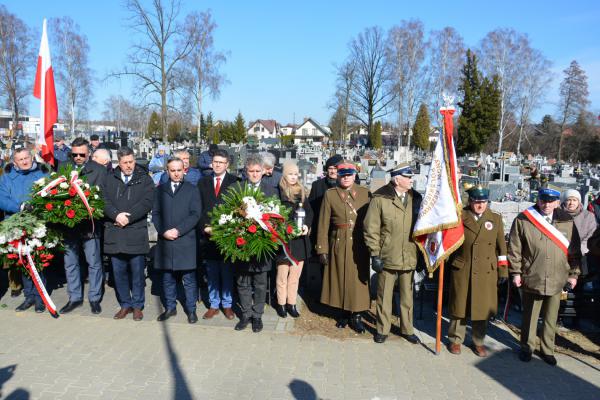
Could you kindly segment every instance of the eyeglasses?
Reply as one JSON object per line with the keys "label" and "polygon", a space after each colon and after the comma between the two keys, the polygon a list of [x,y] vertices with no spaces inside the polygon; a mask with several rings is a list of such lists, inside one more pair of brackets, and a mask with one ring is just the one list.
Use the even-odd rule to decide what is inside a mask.
{"label": "eyeglasses", "polygon": [[75,158],[76,157],[80,157],[85,158],[87,155],[87,153],[71,153],[71,157]]}

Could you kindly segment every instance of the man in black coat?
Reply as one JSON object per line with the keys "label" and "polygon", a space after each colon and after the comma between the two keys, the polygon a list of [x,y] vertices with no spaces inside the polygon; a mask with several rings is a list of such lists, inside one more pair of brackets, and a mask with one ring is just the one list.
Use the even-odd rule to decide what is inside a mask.
{"label": "man in black coat", "polygon": [[322,202],[325,192],[329,189],[337,186],[337,164],[343,161],[342,156],[336,154],[328,159],[326,162],[325,167],[326,176],[313,182],[311,188],[308,199],[311,208],[313,212],[314,217],[312,221],[311,231],[310,235],[311,243],[317,243],[317,236],[319,216]]}
{"label": "man in black coat", "polygon": [[[91,310],[93,314],[99,314],[101,310],[100,302],[102,291],[103,274],[102,269],[102,257],[100,241],[101,230],[99,221],[95,221],[93,230],[89,220],[85,220],[78,225],[64,232],[64,243],[65,247],[64,262],[69,300],[67,304],[60,309],[60,314],[69,313],[83,304],[83,294],[82,279],[80,271],[80,261],[81,251],[83,251],[88,267],[88,280],[89,284],[88,295]],[[103,166],[90,159],[90,150],[89,143],[84,138],[78,137],[71,144],[71,151],[72,167],[79,169],[79,175],[85,178],[88,185],[96,185],[103,188],[106,180],[107,171]]]}
{"label": "man in black coat", "polygon": [[233,319],[235,315],[232,309],[233,271],[231,263],[225,261],[223,255],[219,253],[216,246],[210,239],[211,230],[209,212],[222,202],[222,194],[226,192],[227,188],[239,179],[228,173],[229,156],[226,150],[218,149],[213,151],[212,162],[212,174],[204,177],[199,181],[198,186],[200,194],[200,199],[203,209],[199,224],[201,253],[206,271],[210,305],[202,319],[210,319],[219,313],[221,306],[227,319]]}
{"label": "man in black coat", "polygon": [[[139,321],[143,319],[143,310],[145,299],[145,256],[149,251],[149,243],[147,223],[147,216],[152,208],[154,184],[147,171],[140,166],[135,164],[133,150],[124,146],[117,151],[118,165],[113,174],[107,177],[104,194],[105,204],[104,210],[106,219],[104,237],[104,251],[111,256],[112,265],[117,295],[121,308],[115,315],[113,319],[122,319],[132,312],[134,321]],[[132,274],[129,279],[128,268]]]}
{"label": "man in black coat", "polygon": [[[267,292],[268,271],[272,269],[272,258],[265,258],[267,259],[255,260],[245,263],[236,263],[234,267],[237,275],[236,279],[238,295],[242,314],[239,322],[235,327],[236,330],[244,330],[251,321],[253,332],[260,332],[263,328],[262,316],[266,300]],[[268,182],[262,180],[263,171],[262,164],[262,160],[259,155],[253,154],[247,157],[245,165],[247,179],[245,182],[250,186],[259,189],[267,196],[275,196],[279,199],[279,190]]]}
{"label": "man in black coat", "polygon": [[201,214],[201,205],[199,192],[196,186],[183,180],[184,176],[184,161],[178,158],[172,158],[167,163],[167,172],[169,180],[159,186],[155,192],[152,219],[158,234],[158,240],[154,262],[154,269],[162,271],[163,295],[162,301],[166,309],[156,320],[163,321],[177,314],[176,308],[177,292],[177,279],[181,278],[185,293],[186,313],[188,317],[188,322],[192,324],[197,322],[196,305],[198,294],[198,288],[196,280],[196,227]]}

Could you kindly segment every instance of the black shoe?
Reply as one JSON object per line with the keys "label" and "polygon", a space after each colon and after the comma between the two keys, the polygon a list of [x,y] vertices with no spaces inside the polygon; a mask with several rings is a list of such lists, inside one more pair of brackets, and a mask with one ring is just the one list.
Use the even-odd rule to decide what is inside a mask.
{"label": "black shoe", "polygon": [[402,337],[408,341],[413,344],[418,344],[420,343],[420,339],[414,334],[410,335],[401,335]]}
{"label": "black shoe", "polygon": [[552,355],[548,355],[541,353],[540,352],[540,357],[543,361],[552,366],[556,366],[557,365],[557,361],[555,357]]}
{"label": "black shoe", "polygon": [[297,310],[296,305],[287,304],[286,307],[287,311],[290,316],[294,318],[298,318],[300,315],[300,314]]}
{"label": "black shoe", "polygon": [[167,310],[162,313],[157,317],[157,321],[165,321],[171,317],[177,315],[177,313],[176,309],[171,309],[173,310]]}
{"label": "black shoe", "polygon": [[197,315],[195,311],[188,313],[188,323],[193,324],[197,323],[198,319]]}
{"label": "black shoe", "polygon": [[244,317],[239,320],[234,329],[238,331],[244,330],[248,325],[250,322],[251,321],[247,318]]}
{"label": "black shoe", "polygon": [[90,303],[90,308],[92,313],[95,314],[100,314],[102,310],[100,304],[100,302],[96,301],[92,302],[91,300]]}
{"label": "black shoe", "polygon": [[252,320],[252,328],[253,332],[257,333],[262,331],[263,329],[263,323],[261,318],[259,317],[253,317]]}
{"label": "black shoe", "polygon": [[338,319],[336,323],[336,328],[341,329],[345,328],[348,324],[348,322],[349,322],[347,317],[343,317],[339,319]]}
{"label": "black shoe", "polygon": [[388,336],[389,335],[385,335],[378,333],[376,333],[373,339],[375,343],[379,343],[381,344],[385,342]]}
{"label": "black shoe", "polygon": [[45,305],[42,303],[35,305],[35,312],[38,313],[44,313],[46,309]]}
{"label": "black shoe", "polygon": [[275,307],[275,309],[277,313],[280,318],[286,318],[287,316],[287,312],[284,306],[282,305],[277,304]]}
{"label": "black shoe", "polygon": [[33,301],[25,300],[23,303],[18,306],[15,310],[18,312],[26,311],[34,305],[34,303]]}
{"label": "black shoe", "polygon": [[524,362],[530,362],[532,358],[532,353],[525,350],[521,350],[519,353],[519,359]]}
{"label": "black shoe", "polygon": [[22,291],[21,289],[16,289],[18,290],[11,290],[11,297],[16,298],[14,297],[19,297]]}
{"label": "black shoe", "polygon": [[59,312],[60,314],[64,314],[68,313],[81,306],[82,306],[83,302],[82,300],[73,302],[69,301],[65,306],[61,308]]}
{"label": "black shoe", "polygon": [[362,334],[367,330],[362,322],[362,318],[360,313],[353,313],[350,320],[350,327],[357,332],[357,333]]}

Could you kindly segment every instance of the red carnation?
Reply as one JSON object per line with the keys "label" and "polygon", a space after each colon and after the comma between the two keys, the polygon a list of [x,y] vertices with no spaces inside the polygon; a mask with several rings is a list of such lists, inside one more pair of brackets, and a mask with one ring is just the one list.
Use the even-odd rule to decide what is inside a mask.
{"label": "red carnation", "polygon": [[58,190],[56,189],[52,189],[50,192],[51,195],[54,195],[58,194]]}
{"label": "red carnation", "polygon": [[247,243],[246,242],[242,237],[238,237],[236,240],[236,245],[238,246],[242,246]]}
{"label": "red carnation", "polygon": [[74,218],[75,214],[75,211],[72,209],[70,209],[66,211],[66,216],[70,219]]}
{"label": "red carnation", "polygon": [[49,211],[51,211],[53,209],[53,205],[50,203],[46,203],[45,208]]}
{"label": "red carnation", "polygon": [[7,258],[10,259],[18,259],[18,255],[13,253],[9,253],[8,255],[7,253]]}
{"label": "red carnation", "polygon": [[51,264],[47,262],[46,262],[42,264],[43,267],[47,267]]}
{"label": "red carnation", "polygon": [[73,187],[72,186],[69,190],[68,194],[72,197],[74,197],[77,193],[76,189]]}
{"label": "red carnation", "polygon": [[64,205],[68,207],[72,205],[72,204],[71,200],[67,199],[64,203]]}
{"label": "red carnation", "polygon": [[39,246],[35,249],[38,251],[41,251],[45,249],[45,247],[43,246]]}
{"label": "red carnation", "polygon": [[287,234],[292,234],[293,232],[293,227],[291,225],[287,225],[287,226],[286,230]]}
{"label": "red carnation", "polygon": [[90,192],[89,190],[85,190],[84,193],[85,196],[88,197],[89,197],[91,193]]}
{"label": "red carnation", "polygon": [[247,230],[248,230],[248,232],[252,233],[256,233],[257,229],[255,225],[250,225],[252,226],[249,226]]}

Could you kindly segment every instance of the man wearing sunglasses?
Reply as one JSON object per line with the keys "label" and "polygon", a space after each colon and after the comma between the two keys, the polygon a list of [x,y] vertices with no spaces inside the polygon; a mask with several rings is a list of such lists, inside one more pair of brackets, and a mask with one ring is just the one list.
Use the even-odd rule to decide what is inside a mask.
{"label": "man wearing sunglasses", "polygon": [[[97,314],[101,312],[100,304],[103,274],[102,269],[100,240],[101,224],[97,222],[93,225],[97,228],[92,231],[92,225],[89,220],[85,220],[77,226],[65,232],[65,246],[64,261],[69,299],[68,303],[61,309],[59,313],[69,313],[83,304],[83,289],[79,263],[81,250],[83,251],[88,267],[88,279],[89,283],[88,296],[92,313]],[[103,188],[107,173],[104,167],[90,159],[90,152],[89,143],[82,137],[75,139],[71,145],[71,162],[74,167],[79,169],[79,177],[84,177],[89,185],[97,185]]]}

